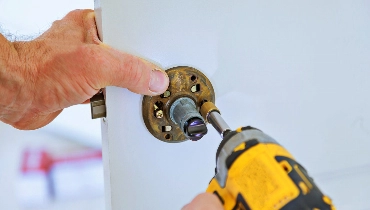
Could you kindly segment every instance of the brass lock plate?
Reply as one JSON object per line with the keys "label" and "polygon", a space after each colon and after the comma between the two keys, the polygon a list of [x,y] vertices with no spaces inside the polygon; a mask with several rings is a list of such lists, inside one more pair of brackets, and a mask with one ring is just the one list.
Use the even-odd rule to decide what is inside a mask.
{"label": "brass lock plate", "polygon": [[105,88],[104,90],[100,90],[97,94],[93,96],[90,100],[91,111],[92,119],[102,118],[106,117],[106,107],[104,93]]}
{"label": "brass lock plate", "polygon": [[159,96],[144,96],[142,102],[142,112],[144,123],[151,134],[158,139],[165,142],[174,143],[182,142],[188,140],[177,123],[176,125],[170,118],[170,107],[176,100],[183,97],[187,97],[193,100],[198,111],[203,103],[208,101],[215,103],[215,96],[213,86],[207,77],[201,72],[195,68],[184,66],[179,66],[166,70],[170,80],[169,86],[166,92]]}

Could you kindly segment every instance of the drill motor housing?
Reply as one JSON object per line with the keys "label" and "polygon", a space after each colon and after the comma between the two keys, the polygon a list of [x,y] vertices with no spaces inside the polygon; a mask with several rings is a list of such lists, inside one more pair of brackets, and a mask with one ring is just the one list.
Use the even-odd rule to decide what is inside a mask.
{"label": "drill motor housing", "polygon": [[209,184],[207,191],[216,195],[222,203],[225,209],[242,210],[254,209],[259,210],[268,210],[272,209],[291,210],[301,209],[304,210],[326,210],[335,209],[330,198],[323,194],[308,175],[307,171],[297,162],[291,154],[273,139],[259,130],[249,126],[240,128],[235,131],[231,131],[226,134],[218,149],[216,156],[216,174]]}

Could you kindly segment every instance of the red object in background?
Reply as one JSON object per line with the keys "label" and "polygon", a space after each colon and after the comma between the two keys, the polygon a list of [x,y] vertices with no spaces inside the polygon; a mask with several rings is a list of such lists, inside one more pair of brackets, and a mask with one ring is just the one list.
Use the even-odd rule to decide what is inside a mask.
{"label": "red object in background", "polygon": [[22,153],[21,166],[21,172],[17,186],[17,190],[19,202],[24,206],[39,206],[47,204],[50,200],[52,193],[50,181],[49,176],[50,169],[52,164],[52,157],[46,150],[42,149],[27,149]]}
{"label": "red object in background", "polygon": [[102,152],[99,150],[83,150],[85,151],[81,151],[63,156],[55,157],[52,160],[53,164],[64,163],[80,161],[85,161],[95,159],[102,159]]}
{"label": "red object in background", "polygon": [[27,149],[22,153],[20,178],[18,184],[18,195],[20,203],[24,206],[42,206],[52,201],[56,201],[82,199],[89,197],[104,196],[104,180],[103,175],[102,152],[99,150],[88,149],[72,153],[56,156],[54,156],[44,149]]}
{"label": "red object in background", "polygon": [[50,176],[53,183],[53,192],[57,201],[61,201],[75,199],[81,199],[89,197],[104,196],[104,184],[102,156],[102,152],[99,150],[84,150],[79,152],[53,158],[53,164],[50,170]]}
{"label": "red object in background", "polygon": [[61,156],[54,157],[44,149],[26,149],[23,154],[22,157],[21,170],[23,174],[33,172],[41,172],[48,173],[52,167],[56,164],[67,163],[65,164],[94,160],[102,160],[102,152],[99,150],[85,150]]}
{"label": "red object in background", "polygon": [[43,149],[28,149],[24,151],[22,159],[22,163],[21,170],[23,174],[33,172],[41,172],[48,173],[49,170],[53,162],[51,155],[48,153]]}

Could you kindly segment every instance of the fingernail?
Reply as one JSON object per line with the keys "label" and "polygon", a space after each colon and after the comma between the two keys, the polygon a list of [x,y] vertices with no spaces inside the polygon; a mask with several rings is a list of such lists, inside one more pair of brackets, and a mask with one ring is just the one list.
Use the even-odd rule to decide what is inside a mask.
{"label": "fingernail", "polygon": [[165,72],[158,69],[154,69],[151,74],[151,77],[149,87],[150,91],[156,94],[160,94],[164,92],[167,88],[169,79],[167,74]]}

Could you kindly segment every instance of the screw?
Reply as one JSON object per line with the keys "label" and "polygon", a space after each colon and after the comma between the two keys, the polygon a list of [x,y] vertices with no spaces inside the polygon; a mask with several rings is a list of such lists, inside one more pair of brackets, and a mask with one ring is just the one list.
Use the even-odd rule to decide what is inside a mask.
{"label": "screw", "polygon": [[164,114],[163,115],[163,110],[160,110],[156,111],[156,116],[158,119],[163,118]]}
{"label": "screw", "polygon": [[161,98],[166,98],[170,97],[171,93],[169,90],[165,91],[161,96]]}

